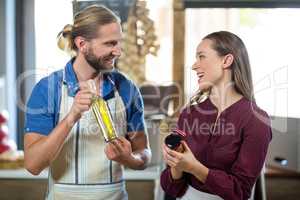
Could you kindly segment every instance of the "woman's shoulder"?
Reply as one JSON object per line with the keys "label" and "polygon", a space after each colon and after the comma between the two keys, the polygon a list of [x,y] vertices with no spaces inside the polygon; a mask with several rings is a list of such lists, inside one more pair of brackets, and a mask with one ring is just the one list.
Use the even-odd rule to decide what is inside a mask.
{"label": "woman's shoulder", "polygon": [[269,115],[265,110],[258,106],[256,102],[245,99],[244,105],[243,109],[241,109],[240,113],[244,115],[244,126],[249,127],[262,127],[260,126],[267,127],[271,128],[271,120]]}
{"label": "woman's shoulder", "polygon": [[269,118],[269,116],[267,112],[263,109],[257,105],[256,101],[252,101],[245,98],[244,99],[244,104],[241,109],[241,111],[246,112],[249,114],[249,117],[256,117],[254,116],[260,115],[260,116]]}

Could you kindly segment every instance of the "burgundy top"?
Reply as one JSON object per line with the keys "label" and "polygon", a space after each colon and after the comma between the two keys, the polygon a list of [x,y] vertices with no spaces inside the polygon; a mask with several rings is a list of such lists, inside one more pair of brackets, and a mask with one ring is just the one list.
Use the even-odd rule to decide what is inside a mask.
{"label": "burgundy top", "polygon": [[164,191],[168,194],[175,197],[182,197],[186,191],[188,184],[196,189],[205,192],[217,195],[226,200],[243,200],[248,199],[251,195],[251,190],[264,164],[265,159],[269,143],[272,137],[272,133],[270,125],[270,121],[267,113],[260,109],[255,103],[250,101],[244,97],[223,111],[220,115],[218,120],[214,126],[217,116],[217,109],[209,99],[199,104],[185,108],[180,115],[178,122],[178,128],[187,133],[186,140],[196,159],[210,169],[205,183],[200,182],[196,177],[189,173],[184,172],[183,177],[178,180],[172,180],[170,169],[168,166],[161,174],[161,185]]}

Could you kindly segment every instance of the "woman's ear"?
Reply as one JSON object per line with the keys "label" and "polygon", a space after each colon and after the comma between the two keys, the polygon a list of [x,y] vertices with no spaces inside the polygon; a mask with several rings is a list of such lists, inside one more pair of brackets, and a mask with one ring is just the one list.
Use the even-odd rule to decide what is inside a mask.
{"label": "woman's ear", "polygon": [[232,54],[228,54],[224,56],[223,64],[223,68],[225,69],[229,68],[232,64],[234,60],[234,58]]}
{"label": "woman's ear", "polygon": [[83,38],[83,37],[79,36],[75,38],[74,41],[75,44],[77,48],[80,52],[85,52],[86,50],[87,41]]}

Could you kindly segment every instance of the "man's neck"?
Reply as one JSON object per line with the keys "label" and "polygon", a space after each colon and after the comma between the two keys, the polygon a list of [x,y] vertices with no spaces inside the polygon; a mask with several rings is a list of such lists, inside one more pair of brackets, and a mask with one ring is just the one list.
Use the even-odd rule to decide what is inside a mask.
{"label": "man's neck", "polygon": [[82,55],[78,55],[75,60],[73,64],[74,71],[76,75],[79,82],[84,81],[86,81],[90,79],[94,79],[98,77],[100,77],[100,73],[96,72],[86,61]]}

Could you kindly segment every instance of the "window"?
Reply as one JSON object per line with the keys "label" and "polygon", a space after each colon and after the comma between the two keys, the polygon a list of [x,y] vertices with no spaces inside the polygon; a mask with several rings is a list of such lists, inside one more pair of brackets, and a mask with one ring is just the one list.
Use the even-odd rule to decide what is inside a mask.
{"label": "window", "polygon": [[73,16],[72,5],[72,0],[53,0],[46,3],[43,1],[35,1],[35,23],[36,45],[36,81],[56,70],[63,68],[70,58],[68,54],[59,49],[57,46],[56,36],[63,28],[67,24],[71,24]]}

